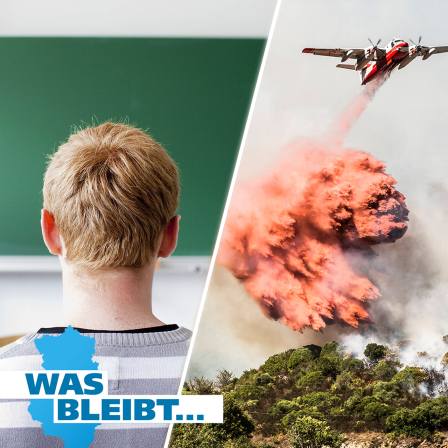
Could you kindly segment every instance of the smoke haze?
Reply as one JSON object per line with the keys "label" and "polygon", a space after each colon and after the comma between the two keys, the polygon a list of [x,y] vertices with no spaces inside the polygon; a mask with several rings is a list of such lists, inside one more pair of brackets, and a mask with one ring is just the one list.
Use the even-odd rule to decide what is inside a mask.
{"label": "smoke haze", "polygon": [[[350,15],[345,14],[339,4],[283,1],[238,175],[238,182],[252,182],[253,177],[264,178],[279,161],[281,148],[285,148],[284,161],[295,149],[287,143],[298,140],[323,141],[328,154],[351,148],[360,149],[387,164],[387,170],[397,182],[397,188],[405,194],[407,207],[411,210],[409,228],[404,237],[393,244],[380,244],[370,247],[376,255],[369,259],[370,270],[364,272],[383,297],[363,303],[375,324],[359,324],[358,328],[336,324],[317,332],[308,327],[301,334],[278,322],[265,317],[247,291],[243,282],[235,278],[227,268],[215,266],[198,333],[188,374],[214,377],[218,368],[227,368],[239,376],[244,369],[257,368],[270,355],[303,345],[343,339],[352,351],[361,355],[367,342],[391,343],[399,339],[411,339],[413,343],[408,359],[418,351],[428,351],[438,358],[446,349],[440,338],[448,332],[448,257],[447,244],[448,198],[446,134],[447,110],[443,99],[448,91],[442,75],[448,66],[448,55],[439,55],[422,62],[419,58],[404,70],[392,74],[391,79],[376,91],[373,103],[370,95],[356,95],[367,91],[360,87],[355,73],[334,68],[335,59],[300,55],[304,47],[363,46],[366,35],[383,36],[383,43],[395,36],[405,38],[423,34],[426,44],[445,45],[448,40],[442,20],[448,12],[448,5],[431,2],[431,15],[423,4],[416,2],[374,2],[367,7],[346,0],[345,7],[352,10]],[[346,112],[356,108],[358,113]]]}
{"label": "smoke haze", "polygon": [[[335,325],[326,328],[324,333],[306,332],[300,339],[288,328],[264,317],[247,295],[247,291],[256,299],[265,315],[282,321],[291,328],[302,331],[308,327],[318,330],[335,321],[357,327],[360,322],[373,322],[366,303],[379,297],[380,293],[369,271],[369,265],[376,262],[371,246],[387,242],[392,243],[406,233],[408,211],[402,194],[395,190],[395,180],[385,172],[385,165],[367,153],[343,148],[342,140],[373,98],[381,83],[372,83],[369,88],[357,95],[341,115],[319,139],[300,138],[281,151],[286,157],[273,172],[239,184],[233,196],[217,261],[231,269],[237,279],[219,265],[215,266],[188,376],[207,374],[212,377],[221,366],[241,372],[240,365],[259,365],[266,357],[284,349],[308,343],[322,343],[351,333],[352,329]],[[216,368],[216,359],[221,361]],[[375,268],[381,270],[379,262]]]}

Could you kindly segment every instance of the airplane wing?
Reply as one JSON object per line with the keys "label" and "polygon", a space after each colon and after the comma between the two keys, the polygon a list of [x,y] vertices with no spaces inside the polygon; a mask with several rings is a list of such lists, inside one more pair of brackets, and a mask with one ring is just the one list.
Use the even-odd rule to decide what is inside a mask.
{"label": "airplane wing", "polygon": [[448,46],[429,47],[425,46],[425,47],[422,46],[417,54],[422,57],[422,61],[427,59],[431,56],[435,54],[448,52]]}
{"label": "airplane wing", "polygon": [[424,60],[428,59],[431,56],[435,54],[448,52],[448,46],[429,47],[425,46],[419,46],[417,47],[415,46],[410,49],[409,57],[405,57],[401,62],[398,68],[399,70],[405,67],[419,56]]}
{"label": "airplane wing", "polygon": [[448,46],[439,46],[437,47],[428,47],[428,51],[429,50],[435,49],[430,53],[432,54],[436,54],[441,53],[448,52]]}
{"label": "airplane wing", "polygon": [[330,49],[310,48],[306,48],[301,52],[306,53],[310,53],[316,55],[324,56],[328,56],[342,58],[345,54],[351,50],[352,52],[348,58],[358,59],[359,56],[364,54],[364,49],[356,49],[352,48],[342,49],[340,48]]}

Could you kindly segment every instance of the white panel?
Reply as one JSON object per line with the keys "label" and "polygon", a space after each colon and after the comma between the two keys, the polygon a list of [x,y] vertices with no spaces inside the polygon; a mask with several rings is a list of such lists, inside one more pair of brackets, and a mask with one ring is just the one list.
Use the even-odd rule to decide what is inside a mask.
{"label": "white panel", "polygon": [[54,0],[3,0],[0,4],[0,35],[5,36],[142,36],[195,37],[267,37],[275,6],[277,0],[213,0],[129,0],[125,2],[117,0],[72,0],[68,1]]}
{"label": "white panel", "polygon": [[[42,257],[38,260],[33,257],[16,257],[12,260],[5,257],[0,257],[0,337],[23,334],[36,331],[41,327],[50,327],[60,325],[62,309],[62,280],[57,257]],[[160,269],[156,271],[153,290],[153,312],[159,319],[168,324],[177,324],[192,330],[196,317],[209,263],[209,257],[173,257],[161,261]]]}
{"label": "white panel", "polygon": [[[61,273],[61,266],[57,256],[47,255],[49,256],[0,256],[0,273]],[[157,265],[157,272],[163,272],[163,274],[181,274],[200,273],[208,270],[210,261],[210,257],[206,256],[172,256],[168,258],[159,258]]]}

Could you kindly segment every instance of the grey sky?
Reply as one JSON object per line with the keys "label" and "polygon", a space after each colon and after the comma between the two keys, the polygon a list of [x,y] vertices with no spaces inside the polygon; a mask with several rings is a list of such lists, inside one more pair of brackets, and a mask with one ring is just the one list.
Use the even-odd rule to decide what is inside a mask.
{"label": "grey sky", "polygon": [[[348,136],[345,146],[369,152],[387,164],[387,170],[398,182],[397,188],[405,195],[411,212],[409,229],[403,240],[391,245],[375,248],[389,275],[375,274],[383,295],[371,309],[380,333],[397,329],[410,333],[424,344],[448,332],[446,304],[448,258],[445,254],[448,241],[446,234],[448,213],[448,154],[446,140],[448,117],[446,110],[448,53],[433,56],[424,62],[419,57],[403,70],[393,72],[391,77],[380,89]],[[283,0],[238,175],[239,181],[263,175],[279,159],[283,146],[301,136],[317,136],[328,129],[329,125],[362,89],[356,72],[336,68],[339,59],[302,54],[303,47],[320,47],[363,48],[369,45],[368,36],[375,42],[381,37],[383,48],[393,37],[416,40],[422,35],[422,45],[448,45],[448,3],[439,1],[313,1]],[[203,373],[212,377],[216,368],[225,367],[240,374],[243,369],[257,367],[268,355],[313,341],[319,343],[356,331],[331,326],[322,334],[306,330],[303,336],[263,317],[242,286],[219,266],[215,271],[205,306],[189,373]]]}
{"label": "grey sky", "polygon": [[[358,73],[336,68],[339,59],[302,54],[303,47],[321,47],[362,48],[369,45],[368,37],[375,41],[382,36],[381,48],[395,36],[406,40],[410,37],[415,41],[422,35],[422,43],[428,45],[448,45],[448,3],[437,1],[313,1],[283,0],[254,115],[239,174],[242,179],[253,175],[255,159],[260,170],[269,167],[283,145],[300,135],[318,134],[344,108],[361,88]],[[445,148],[445,129],[448,115],[446,111],[448,54],[439,54],[423,62],[419,57],[403,70],[395,71],[378,93],[350,134],[347,144],[370,152],[387,163],[403,190],[415,190],[411,177],[423,175],[426,180],[443,180],[445,164],[441,164],[441,156],[447,163],[448,157]]]}

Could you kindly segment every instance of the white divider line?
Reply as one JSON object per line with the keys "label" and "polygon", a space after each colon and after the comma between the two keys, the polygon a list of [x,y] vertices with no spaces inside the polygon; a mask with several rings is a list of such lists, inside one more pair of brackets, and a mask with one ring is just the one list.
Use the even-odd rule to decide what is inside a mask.
{"label": "white divider line", "polygon": [[[211,279],[221,239],[227,216],[241,161],[244,147],[246,142],[253,114],[264,71],[280,8],[282,0],[277,0],[277,2],[270,30],[258,76],[256,85],[249,112],[235,167],[221,222],[216,241],[211,261],[201,300],[193,331],[192,339],[187,356],[183,372],[180,383],[178,394],[181,394],[183,385],[188,369],[203,310]],[[168,430],[164,448],[168,448],[173,425],[171,424]]]}

